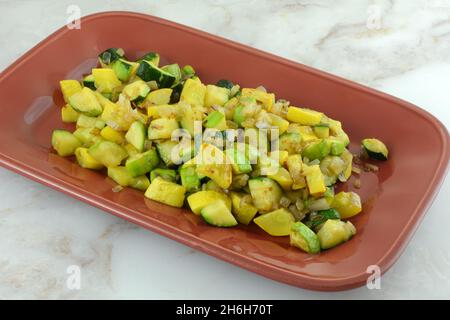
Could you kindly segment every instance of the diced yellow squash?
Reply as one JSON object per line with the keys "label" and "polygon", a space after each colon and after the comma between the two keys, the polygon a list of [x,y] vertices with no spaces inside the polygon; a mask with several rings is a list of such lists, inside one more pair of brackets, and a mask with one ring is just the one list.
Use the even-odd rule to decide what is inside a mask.
{"label": "diced yellow squash", "polygon": [[301,189],[306,187],[306,181],[305,177],[302,172],[303,166],[302,158],[299,154],[295,154],[293,155],[289,155],[286,162],[290,175],[291,176],[293,181],[292,186],[291,186],[293,190],[296,190]]}
{"label": "diced yellow squash", "polygon": [[165,105],[169,104],[172,93],[173,90],[169,88],[165,88],[161,89],[155,90],[148,94],[144,101],[144,105],[148,106],[155,105]]}
{"label": "diced yellow squash", "polygon": [[124,133],[119,131],[115,130],[109,126],[106,126],[101,130],[100,135],[106,140],[108,140],[114,142],[118,144],[122,144],[125,142]]}
{"label": "diced yellow squash", "polygon": [[266,110],[270,111],[272,107],[275,102],[275,95],[272,93],[268,93],[257,89],[247,88],[243,88],[241,92],[241,97],[252,97],[254,98],[263,105]]}
{"label": "diced yellow squash", "polygon": [[180,101],[184,101],[192,105],[193,108],[203,107],[204,103],[204,100],[206,92],[206,86],[202,84],[199,80],[187,79],[183,87],[180,97]]}
{"label": "diced yellow squash", "polygon": [[323,115],[323,113],[308,109],[302,108],[298,108],[293,106],[289,106],[291,107],[288,107],[288,111],[286,116],[288,120],[294,122],[299,123],[303,125],[312,126],[319,124],[321,122]]}
{"label": "diced yellow squash", "polygon": [[231,201],[226,194],[219,192],[211,190],[207,190],[205,191],[200,191],[192,194],[187,197],[187,201],[191,209],[194,213],[198,215],[203,208],[212,203],[219,200],[223,201],[231,211]]}
{"label": "diced yellow squash", "polygon": [[158,177],[153,180],[148,188],[145,193],[145,196],[150,199],[172,206],[177,207],[182,207],[184,202],[186,189],[185,187],[169,181],[165,180],[161,177]]}
{"label": "diced yellow squash", "polygon": [[269,234],[273,236],[286,236],[290,234],[292,224],[295,222],[293,215],[287,210],[283,208],[276,210],[259,216],[253,220],[256,224]]}
{"label": "diced yellow squash", "polygon": [[177,104],[164,104],[160,105],[152,105],[147,107],[147,116],[153,118],[151,119],[164,118],[169,118],[176,119],[179,117],[180,109]]}
{"label": "diced yellow squash", "polygon": [[207,144],[202,144],[199,153],[196,157],[196,162],[197,166],[196,169],[197,173],[203,176],[206,176],[215,181],[221,188],[226,189],[231,185],[232,179],[232,161],[219,149],[211,145]]}
{"label": "diced yellow squash", "polygon": [[214,105],[219,106],[223,106],[229,99],[230,90],[226,88],[220,87],[213,85],[207,85],[206,88],[205,96],[204,105],[208,108]]}
{"label": "diced yellow squash", "polygon": [[69,101],[69,97],[78,92],[82,90],[82,87],[78,80],[63,80],[61,81],[60,82],[60,86],[65,102],[68,103]]}
{"label": "diced yellow squash", "polygon": [[279,163],[282,167],[286,163],[289,155],[288,151],[284,150],[276,150],[269,153],[269,156],[271,159],[278,160]]}
{"label": "diced yellow squash", "polygon": [[343,172],[342,177],[340,174],[339,179],[342,183],[343,182],[347,181],[350,177],[352,173],[352,166],[353,156],[351,152],[346,149],[345,149],[341,156],[340,156],[343,161],[344,159],[345,168]]}
{"label": "diced yellow squash", "polygon": [[78,163],[81,167],[89,169],[93,169],[97,170],[103,168],[103,165],[92,157],[88,152],[88,148],[80,147],[75,150],[75,155]]}
{"label": "diced yellow squash", "polygon": [[248,225],[256,215],[258,211],[256,207],[252,205],[251,196],[243,193],[231,192],[230,196],[232,203],[232,211],[236,218],[238,222]]}
{"label": "diced yellow squash", "polygon": [[287,130],[289,126],[289,121],[288,121],[277,115],[270,113],[268,113],[269,118],[270,116],[271,122],[271,126],[273,127],[277,127],[279,131],[279,135],[280,135],[287,131]]}
{"label": "diced yellow squash", "polygon": [[114,90],[113,89],[121,85],[121,81],[117,78],[117,76],[113,69],[105,68],[96,68],[92,69],[92,75],[94,76],[94,80],[96,88],[101,92],[106,93],[110,93]]}
{"label": "diced yellow squash", "polygon": [[314,195],[322,193],[326,191],[325,180],[324,182],[324,177],[320,169],[319,165],[306,166],[308,165],[303,164],[303,173],[305,174],[308,187],[310,194]]}
{"label": "diced yellow squash", "polygon": [[288,170],[287,170],[283,167],[279,167],[275,174],[269,174],[268,177],[274,180],[285,190],[290,190],[293,183],[293,180]]}
{"label": "diced yellow squash", "polygon": [[356,215],[362,211],[362,207],[361,202],[359,195],[353,192],[339,192],[334,198],[332,203],[332,207],[336,209],[339,213],[342,219],[347,219]]}
{"label": "diced yellow squash", "polygon": [[321,228],[317,234],[318,238],[320,242],[320,247],[323,249],[328,249],[336,246],[350,239],[356,233],[356,229],[350,221],[345,222],[335,219],[328,219]]}
{"label": "diced yellow squash", "polygon": [[166,139],[170,139],[173,131],[179,128],[178,123],[175,119],[161,118],[151,121],[148,130],[148,138],[151,140]]}
{"label": "diced yellow squash", "polygon": [[73,123],[77,121],[79,116],[79,113],[74,109],[69,105],[71,104],[67,104],[61,108],[61,117],[63,122],[69,123]]}

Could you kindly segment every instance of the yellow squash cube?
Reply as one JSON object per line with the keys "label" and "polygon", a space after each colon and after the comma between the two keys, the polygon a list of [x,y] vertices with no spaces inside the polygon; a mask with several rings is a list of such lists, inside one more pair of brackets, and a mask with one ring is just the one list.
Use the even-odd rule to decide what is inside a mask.
{"label": "yellow squash cube", "polygon": [[295,122],[303,125],[312,126],[319,124],[321,122],[323,115],[323,113],[303,108],[298,108],[293,106],[289,106],[291,107],[288,107],[288,111],[286,116],[289,121]]}
{"label": "yellow squash cube", "polygon": [[153,180],[148,188],[145,193],[145,196],[150,199],[156,201],[172,206],[177,207],[182,207],[184,202],[186,189],[185,187],[172,182],[167,181],[160,177]]}

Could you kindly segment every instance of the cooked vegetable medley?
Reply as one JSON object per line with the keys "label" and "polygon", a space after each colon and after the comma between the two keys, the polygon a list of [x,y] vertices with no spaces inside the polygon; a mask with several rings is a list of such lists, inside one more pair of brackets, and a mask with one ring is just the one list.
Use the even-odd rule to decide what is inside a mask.
{"label": "cooked vegetable medley", "polygon": [[[111,48],[99,54],[99,66],[81,80],[61,80],[60,87],[66,104],[61,109],[62,122],[77,123],[75,132],[58,129],[52,132],[52,146],[60,156],[74,156],[81,167],[104,172],[121,187],[130,187],[143,191],[146,198],[176,207],[188,206],[193,213],[202,217],[206,223],[218,227],[231,227],[241,224],[247,225],[253,223],[272,236],[289,236],[291,245],[309,253],[316,253],[348,241],[357,231],[349,219],[362,211],[361,199],[355,192],[334,192],[334,186],[340,182],[346,182],[358,168],[353,168],[353,155],[347,148],[350,141],[340,122],[314,110],[292,106],[288,101],[277,98],[262,87],[245,89],[228,80],[220,80],[215,84],[204,84],[190,65],[181,68],[178,64],[159,66],[160,56],[152,51],[136,61],[129,61],[121,48]],[[386,160],[388,155],[387,147],[378,139],[364,139],[361,144],[364,154],[375,159]]]}

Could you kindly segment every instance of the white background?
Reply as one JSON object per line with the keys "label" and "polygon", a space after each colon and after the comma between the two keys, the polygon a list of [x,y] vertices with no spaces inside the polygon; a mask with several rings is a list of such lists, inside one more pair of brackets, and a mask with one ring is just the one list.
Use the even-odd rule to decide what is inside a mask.
{"label": "white background", "polygon": [[[403,255],[381,281],[381,290],[369,290],[364,287],[340,293],[323,293],[308,291],[268,280],[113,217],[99,210],[0,168],[0,298],[218,298],[249,299],[266,298],[283,299],[450,298],[450,178],[446,178],[439,194]],[[83,15],[106,10],[128,10],[152,14],[185,24],[277,54],[367,85],[410,101],[431,112],[449,128],[450,119],[450,3],[445,1],[370,1],[366,0],[324,1],[254,1],[214,0],[202,1],[50,1],[0,0],[0,71],[37,43],[67,22],[67,5],[78,4]],[[73,264],[81,266],[81,290],[68,290],[66,286],[66,268]],[[40,75],[29,75],[38,81]]]}

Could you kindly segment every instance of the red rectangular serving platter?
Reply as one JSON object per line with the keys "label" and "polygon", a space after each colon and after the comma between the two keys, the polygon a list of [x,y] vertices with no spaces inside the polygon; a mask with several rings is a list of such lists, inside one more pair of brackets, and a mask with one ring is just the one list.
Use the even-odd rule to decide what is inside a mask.
{"label": "red rectangular serving platter", "polygon": [[[146,228],[214,256],[269,278],[303,288],[328,291],[349,289],[364,284],[369,275],[366,271],[369,265],[378,265],[384,273],[399,257],[431,203],[446,173],[449,156],[449,136],[445,127],[430,114],[406,102],[357,84],[273,55],[178,24],[147,15],[123,12],[107,12],[83,17],[80,30],[63,27],[36,46],[0,74],[0,97],[2,114],[0,118],[0,162],[2,166]],[[347,243],[316,255],[309,255],[289,246],[287,237],[271,237],[253,225],[227,229],[215,228],[207,225],[198,217],[186,210],[173,208],[145,199],[141,192],[127,188],[117,193],[112,191],[114,183],[100,173],[80,168],[73,160],[57,156],[51,149],[50,140],[52,130],[56,128],[74,128],[61,122],[60,111],[63,101],[58,82],[62,79],[81,79],[97,62],[96,58],[99,52],[110,47],[122,47],[132,60],[147,51],[158,51],[165,61],[193,65],[204,82],[211,83],[223,78],[231,80],[247,87],[263,85],[278,97],[287,99],[294,105],[317,109],[342,122],[352,141],[351,150],[357,152],[360,139],[367,137],[378,137],[390,147],[390,159],[380,164],[379,173],[363,173],[361,178],[362,186],[358,191],[363,201],[363,212],[352,220],[359,233]],[[351,180],[342,189],[353,190]]]}

